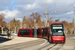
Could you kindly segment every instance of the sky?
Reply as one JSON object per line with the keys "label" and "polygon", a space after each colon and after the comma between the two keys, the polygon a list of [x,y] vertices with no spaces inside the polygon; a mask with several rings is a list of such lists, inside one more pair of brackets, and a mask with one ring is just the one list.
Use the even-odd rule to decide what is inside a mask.
{"label": "sky", "polygon": [[47,13],[50,15],[47,16],[48,18],[51,17],[54,19],[52,20],[60,19],[60,21],[66,20],[68,22],[72,22],[74,15],[74,10],[75,0],[5,0],[0,0],[0,14],[4,14],[5,19],[4,20],[4,21],[9,22],[9,21],[14,19],[15,18],[17,20],[23,21],[22,20],[24,16],[29,17],[30,15],[31,14],[37,12],[40,14],[41,14],[42,17],[41,18],[42,20],[46,18],[45,17],[43,14],[45,13],[45,5],[46,1],[47,1]]}

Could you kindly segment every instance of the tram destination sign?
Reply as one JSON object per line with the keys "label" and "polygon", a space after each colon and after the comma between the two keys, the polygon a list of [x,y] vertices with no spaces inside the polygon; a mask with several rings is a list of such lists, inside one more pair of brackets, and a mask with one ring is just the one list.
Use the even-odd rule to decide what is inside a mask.
{"label": "tram destination sign", "polygon": [[57,27],[58,26],[58,27],[63,25],[52,25],[52,26]]}

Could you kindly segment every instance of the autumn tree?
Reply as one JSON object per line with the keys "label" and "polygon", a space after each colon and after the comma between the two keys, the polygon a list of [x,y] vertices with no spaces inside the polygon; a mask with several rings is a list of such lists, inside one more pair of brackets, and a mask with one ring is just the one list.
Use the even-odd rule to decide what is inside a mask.
{"label": "autumn tree", "polygon": [[60,22],[64,24],[65,32],[67,33],[69,29],[69,23],[68,22],[64,20],[65,21],[62,21]]}
{"label": "autumn tree", "polygon": [[70,32],[72,33],[74,30],[74,23],[69,23],[69,26],[68,27]]}
{"label": "autumn tree", "polygon": [[34,22],[33,18],[29,17],[27,17],[26,20],[28,26],[26,27],[31,28],[35,27],[34,26]]}
{"label": "autumn tree", "polygon": [[21,22],[19,20],[15,20],[15,17],[14,19],[10,21],[10,25],[11,29],[12,30],[16,33],[20,27]]}
{"label": "autumn tree", "polygon": [[5,26],[6,22],[2,20],[6,19],[5,18],[4,16],[0,14],[0,24],[2,35],[3,33],[3,29]]}
{"label": "autumn tree", "polygon": [[39,15],[37,18],[36,22],[40,28],[41,27],[45,25],[44,24],[41,20],[41,16]]}
{"label": "autumn tree", "polygon": [[49,27],[51,24],[52,23],[56,22],[51,18],[53,17],[49,17],[48,19]]}
{"label": "autumn tree", "polygon": [[26,28],[27,24],[26,25],[26,20],[25,15],[22,22],[22,28]]}
{"label": "autumn tree", "polygon": [[[37,21],[38,16],[42,16],[38,13],[37,12],[33,13],[29,16],[33,17],[33,21],[35,19]],[[34,28],[35,27],[35,23],[37,22],[35,22],[31,24],[34,24]]]}

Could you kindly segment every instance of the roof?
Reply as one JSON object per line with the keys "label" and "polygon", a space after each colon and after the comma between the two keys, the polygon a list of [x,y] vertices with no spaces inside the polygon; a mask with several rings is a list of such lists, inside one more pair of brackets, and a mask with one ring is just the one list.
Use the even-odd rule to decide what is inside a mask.
{"label": "roof", "polygon": [[53,23],[50,25],[59,24],[64,24],[62,23]]}

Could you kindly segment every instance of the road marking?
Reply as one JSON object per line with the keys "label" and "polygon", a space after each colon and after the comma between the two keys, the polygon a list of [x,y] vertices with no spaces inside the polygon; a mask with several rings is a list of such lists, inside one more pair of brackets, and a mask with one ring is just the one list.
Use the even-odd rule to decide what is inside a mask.
{"label": "road marking", "polygon": [[40,46],[44,45],[44,44],[48,41],[44,39],[45,41],[45,42],[41,44],[34,47],[32,47],[28,50],[32,50]]}
{"label": "road marking", "polygon": [[46,41],[44,43],[40,44],[40,46],[45,44],[47,41],[48,40],[43,39]]}

